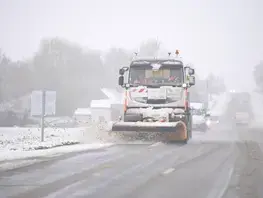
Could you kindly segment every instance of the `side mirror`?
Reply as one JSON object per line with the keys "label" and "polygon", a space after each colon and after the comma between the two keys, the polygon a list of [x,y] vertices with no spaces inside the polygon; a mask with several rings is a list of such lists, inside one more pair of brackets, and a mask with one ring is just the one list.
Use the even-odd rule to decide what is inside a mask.
{"label": "side mirror", "polygon": [[125,72],[129,70],[129,67],[124,67],[120,69],[119,70],[119,75],[124,75]]}
{"label": "side mirror", "polygon": [[125,72],[122,67],[120,70],[119,68],[119,75],[124,75]]}
{"label": "side mirror", "polygon": [[120,86],[123,86],[124,82],[124,76],[120,75],[122,76],[119,76],[118,83]]}
{"label": "side mirror", "polygon": [[191,86],[195,85],[195,76],[189,76],[189,85]]}
{"label": "side mirror", "polygon": [[191,68],[189,68],[188,73],[190,75],[194,75],[195,74],[195,70]]}

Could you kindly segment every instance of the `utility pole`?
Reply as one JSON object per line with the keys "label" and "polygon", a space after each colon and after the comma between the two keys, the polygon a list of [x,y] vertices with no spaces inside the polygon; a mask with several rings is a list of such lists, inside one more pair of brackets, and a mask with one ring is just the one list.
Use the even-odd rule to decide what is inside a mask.
{"label": "utility pole", "polygon": [[207,101],[206,104],[207,102],[206,107],[207,109],[209,107],[209,103],[210,97],[209,88],[208,79],[206,79],[206,89],[207,95],[206,93],[207,97]]}
{"label": "utility pole", "polygon": [[41,121],[41,142],[45,141],[44,140],[44,136],[45,122],[44,124],[45,118],[45,114],[46,98],[46,92],[44,89],[42,92],[42,106]]}

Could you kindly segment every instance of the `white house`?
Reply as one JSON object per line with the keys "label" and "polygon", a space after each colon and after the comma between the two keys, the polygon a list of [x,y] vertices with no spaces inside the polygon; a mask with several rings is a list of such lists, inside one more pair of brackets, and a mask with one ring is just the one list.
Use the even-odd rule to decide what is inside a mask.
{"label": "white house", "polygon": [[77,108],[74,113],[73,117],[78,124],[83,125],[83,124],[85,125],[91,122],[91,112],[90,108]]}
{"label": "white house", "polygon": [[92,121],[95,122],[102,122],[106,121],[106,122],[111,120],[111,104],[109,99],[104,99],[100,100],[92,100],[90,104],[91,116]]}
{"label": "white house", "polygon": [[120,93],[113,89],[103,88],[101,90],[108,98],[109,99],[93,100],[91,101],[90,106],[92,121],[95,122],[105,121],[106,122],[117,120],[120,115],[121,115],[123,106],[122,99],[122,93]]}

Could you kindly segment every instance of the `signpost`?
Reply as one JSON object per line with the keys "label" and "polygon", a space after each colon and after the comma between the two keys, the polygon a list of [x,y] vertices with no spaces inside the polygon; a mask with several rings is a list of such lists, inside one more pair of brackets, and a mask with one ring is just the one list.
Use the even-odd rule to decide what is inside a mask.
{"label": "signpost", "polygon": [[43,143],[44,139],[44,120],[45,116],[48,116],[55,115],[56,109],[56,92],[54,91],[42,90],[36,90],[38,91],[33,91],[31,95],[31,116],[41,116],[41,140]]}

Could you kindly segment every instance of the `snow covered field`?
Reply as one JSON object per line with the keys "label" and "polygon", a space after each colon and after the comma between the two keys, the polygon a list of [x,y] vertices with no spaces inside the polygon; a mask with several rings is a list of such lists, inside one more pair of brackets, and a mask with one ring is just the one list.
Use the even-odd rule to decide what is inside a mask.
{"label": "snow covered field", "polygon": [[97,139],[93,128],[75,128],[63,129],[45,128],[45,138],[44,142],[41,142],[41,132],[39,128],[0,128],[0,164],[8,160],[14,160],[28,158],[41,157],[45,156],[45,157],[57,155],[70,152],[74,152],[92,149],[96,149],[112,145],[111,144],[107,144]]}

